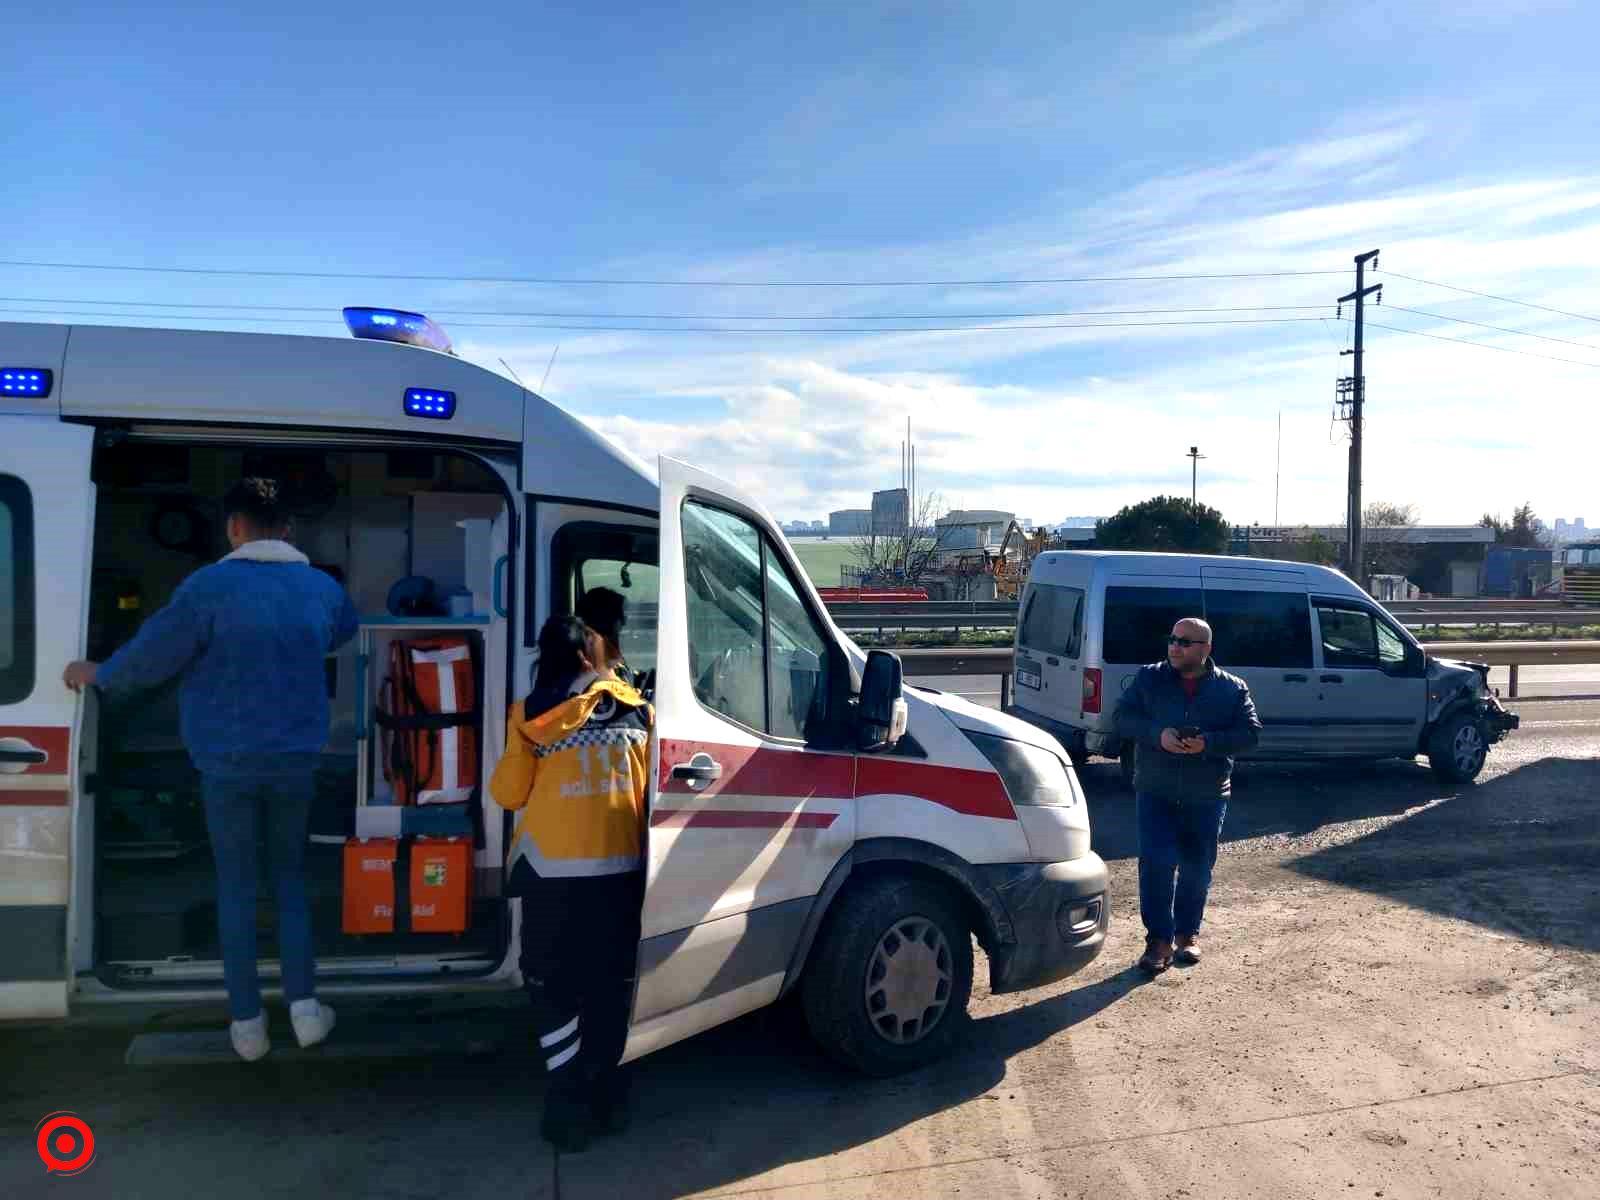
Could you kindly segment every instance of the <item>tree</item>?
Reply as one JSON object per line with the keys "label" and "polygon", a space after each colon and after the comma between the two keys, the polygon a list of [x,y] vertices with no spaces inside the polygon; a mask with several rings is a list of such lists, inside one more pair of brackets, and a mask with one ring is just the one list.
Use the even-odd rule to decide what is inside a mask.
{"label": "tree", "polygon": [[1514,547],[1537,547],[1543,544],[1544,524],[1534,513],[1530,503],[1526,502],[1514,509],[1512,518],[1509,523],[1497,515],[1485,513],[1479,524],[1494,530],[1496,543]]}
{"label": "tree", "polygon": [[1221,554],[1228,550],[1230,530],[1220,511],[1181,497],[1158,496],[1141,503],[1125,507],[1112,517],[1096,522],[1096,543],[1100,548]]}
{"label": "tree", "polygon": [[1406,576],[1416,567],[1417,549],[1405,531],[1418,522],[1419,506],[1385,501],[1374,501],[1365,506],[1363,513],[1364,539],[1368,573]]}
{"label": "tree", "polygon": [[942,500],[936,492],[920,498],[904,529],[879,534],[869,525],[868,532],[854,539],[850,547],[850,565],[864,585],[913,585],[919,582],[934,564],[938,547],[935,538],[933,521],[942,508]]}

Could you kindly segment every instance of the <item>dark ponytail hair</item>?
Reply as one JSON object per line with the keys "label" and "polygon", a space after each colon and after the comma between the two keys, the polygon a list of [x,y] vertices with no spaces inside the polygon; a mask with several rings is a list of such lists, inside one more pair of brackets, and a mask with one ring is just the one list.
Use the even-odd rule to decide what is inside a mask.
{"label": "dark ponytail hair", "polygon": [[585,663],[585,625],[576,616],[552,616],[543,624],[538,637],[538,656],[532,690],[525,704],[525,719],[534,717],[564,701],[573,682],[590,668]]}

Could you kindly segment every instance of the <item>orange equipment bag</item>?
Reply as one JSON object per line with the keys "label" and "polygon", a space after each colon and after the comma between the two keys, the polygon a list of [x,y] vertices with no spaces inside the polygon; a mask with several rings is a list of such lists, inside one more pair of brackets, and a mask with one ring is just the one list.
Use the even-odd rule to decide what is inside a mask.
{"label": "orange equipment bag", "polygon": [[470,839],[417,837],[412,844],[410,870],[410,927],[413,932],[462,933],[468,928],[473,889],[473,851]]}
{"label": "orange equipment bag", "polygon": [[375,719],[382,732],[383,771],[401,805],[462,803],[474,798],[479,778],[481,724],[478,699],[479,675],[475,643],[462,635],[392,641],[388,669]]}
{"label": "orange equipment bag", "polygon": [[345,841],[343,863],[342,931],[349,934],[390,933],[395,932],[396,889],[395,866],[399,853],[399,842],[395,839],[351,839]]}

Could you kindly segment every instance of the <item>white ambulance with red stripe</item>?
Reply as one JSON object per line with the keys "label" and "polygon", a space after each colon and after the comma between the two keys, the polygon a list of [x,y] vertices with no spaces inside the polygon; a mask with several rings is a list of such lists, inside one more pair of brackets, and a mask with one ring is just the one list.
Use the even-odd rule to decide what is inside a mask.
{"label": "white ambulance with red stripe", "polygon": [[[220,495],[241,474],[272,474],[291,496],[298,548],[344,583],[363,615],[361,635],[327,663],[332,720],[307,845],[321,995],[459,995],[516,989],[518,903],[500,899],[507,825],[483,786],[504,744],[505,713],[529,687],[538,626],[597,585],[621,591],[628,609],[621,647],[655,701],[646,891],[628,1058],[635,1058],[798,991],[809,1024],[826,1051],[870,1073],[891,1073],[937,1058],[964,1028],[977,941],[996,992],[1039,987],[1079,970],[1101,950],[1109,918],[1106,867],[1092,849],[1084,797],[1058,743],[1032,726],[945,694],[903,685],[894,656],[862,650],[836,628],[775,522],[757,501],[711,475],[666,458],[653,470],[520,384],[456,357],[436,326],[414,313],[346,309],[352,339],[141,328],[0,323],[0,1020],[57,1019],[92,1010],[219,1006],[224,998],[210,858],[192,769],[177,739],[175,700],[164,690],[125,704],[61,685],[68,661],[108,656],[194,570],[222,554]],[[395,640],[445,637],[470,646],[480,749],[471,794],[471,918],[466,932],[349,933],[339,922],[343,844],[394,820],[392,742],[374,720]],[[270,897],[259,919],[263,982],[274,995],[277,976]],[[427,804],[402,806],[404,822],[427,816]]]}

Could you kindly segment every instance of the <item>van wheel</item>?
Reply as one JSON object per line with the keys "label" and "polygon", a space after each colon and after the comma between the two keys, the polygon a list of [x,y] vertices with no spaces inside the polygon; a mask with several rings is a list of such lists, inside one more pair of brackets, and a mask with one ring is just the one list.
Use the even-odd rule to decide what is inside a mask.
{"label": "van wheel", "polygon": [[804,1009],[809,1029],[821,1048],[838,1062],[872,1076],[885,1077],[915,1069],[942,1058],[966,1031],[973,972],[972,934],[966,919],[939,888],[907,877],[872,880],[844,896],[829,921],[802,983]]}
{"label": "van wheel", "polygon": [[1464,783],[1473,780],[1480,772],[1486,760],[1488,745],[1482,726],[1471,712],[1463,711],[1442,722],[1429,736],[1427,750],[1430,765],[1436,777],[1445,783]]}
{"label": "van wheel", "polygon": [[1119,758],[1119,765],[1121,778],[1124,785],[1130,791],[1134,790],[1135,782],[1135,758],[1136,748],[1133,743],[1126,743],[1122,749]]}

